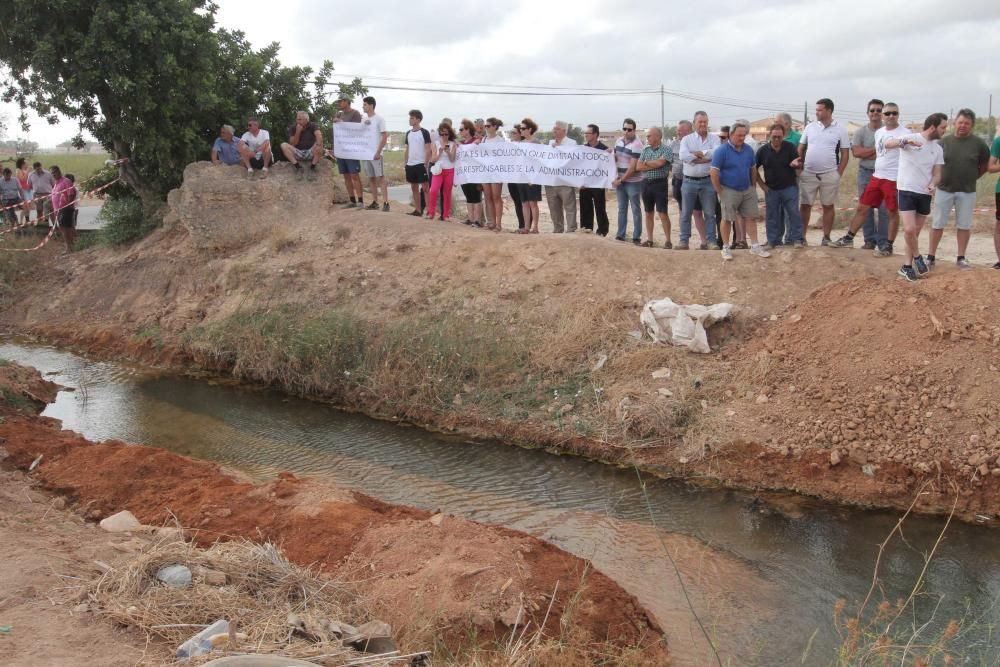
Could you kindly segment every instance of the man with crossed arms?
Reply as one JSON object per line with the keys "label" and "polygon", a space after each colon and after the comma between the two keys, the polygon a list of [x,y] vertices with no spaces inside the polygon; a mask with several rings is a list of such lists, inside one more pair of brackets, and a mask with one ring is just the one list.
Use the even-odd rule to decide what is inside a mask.
{"label": "man with crossed arms", "polygon": [[906,248],[906,262],[899,270],[899,275],[909,282],[914,282],[928,271],[928,266],[919,252],[919,235],[927,217],[930,213],[932,196],[941,180],[943,166],[945,162],[943,150],[937,142],[947,130],[947,116],[942,113],[933,113],[925,120],[923,132],[890,139],[885,142],[886,149],[900,148],[897,194],[900,219],[903,225]]}
{"label": "man with crossed arms", "polygon": [[883,108],[884,125],[875,132],[875,148],[876,154],[873,174],[862,194],[847,233],[831,245],[835,247],[853,247],[854,238],[865,223],[872,211],[884,204],[888,211],[889,223],[887,239],[883,245],[874,249],[874,255],[879,258],[893,255],[893,243],[897,235],[899,219],[897,192],[897,180],[899,164],[899,149],[887,149],[885,143],[891,139],[904,137],[912,132],[899,124],[899,109],[895,103],[889,102]]}

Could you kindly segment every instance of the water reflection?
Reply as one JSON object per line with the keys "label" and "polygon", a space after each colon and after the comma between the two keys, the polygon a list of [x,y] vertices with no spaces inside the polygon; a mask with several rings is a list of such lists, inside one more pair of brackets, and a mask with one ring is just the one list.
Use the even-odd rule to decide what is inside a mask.
{"label": "water reflection", "polygon": [[[167,376],[138,367],[92,362],[59,350],[10,344],[0,346],[0,356],[32,365],[75,392],[62,392],[45,413],[91,439],[113,438],[146,443],[242,469],[261,479],[283,470],[323,477],[389,501],[440,510],[534,534],[591,561],[640,599],[666,626],[679,664],[707,664],[707,648],[683,598],[677,576],[663,550],[676,560],[700,615],[732,664],[799,664],[810,637],[816,632],[807,664],[829,664],[837,638],[830,621],[836,598],[858,601],[868,593],[877,546],[897,522],[896,514],[861,512],[801,501],[788,513],[764,512],[750,495],[724,490],[699,488],[672,481],[650,480],[647,488],[657,528],[652,523],[634,472],[492,443],[470,443],[332,410],[328,407],[271,393]],[[996,600],[1000,592],[1000,533],[953,523],[926,575],[924,608],[945,594],[935,617],[941,621],[965,615],[966,606],[987,623],[1000,623]],[[905,526],[906,543],[896,541],[883,558],[884,592],[890,601],[907,595],[942,527],[941,520],[914,519]],[[993,646],[996,642],[982,630],[961,637],[971,651]]]}

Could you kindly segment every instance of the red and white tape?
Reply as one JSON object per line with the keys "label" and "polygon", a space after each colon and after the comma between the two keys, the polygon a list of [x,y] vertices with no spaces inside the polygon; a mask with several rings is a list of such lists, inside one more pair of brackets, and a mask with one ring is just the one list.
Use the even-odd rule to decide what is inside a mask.
{"label": "red and white tape", "polygon": [[[37,250],[45,246],[51,239],[59,228],[58,219],[56,224],[51,226],[49,231],[43,239],[36,246],[29,248],[0,248],[0,250],[7,252],[29,252]],[[110,187],[120,181],[119,177],[91,191],[85,192],[79,192],[76,199],[63,205],[57,209],[53,210],[52,214],[57,215],[61,210],[79,203],[85,194],[96,194]],[[0,235],[6,232],[14,230],[28,225],[24,224],[15,227],[9,228],[5,230],[0,230]]]}

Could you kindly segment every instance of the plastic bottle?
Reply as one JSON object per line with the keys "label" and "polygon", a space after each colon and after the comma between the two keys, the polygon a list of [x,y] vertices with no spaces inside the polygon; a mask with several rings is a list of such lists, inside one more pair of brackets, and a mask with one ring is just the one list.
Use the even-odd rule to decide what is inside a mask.
{"label": "plastic bottle", "polygon": [[213,648],[210,638],[215,635],[228,633],[230,628],[227,620],[220,619],[190,638],[178,647],[175,656],[182,661],[186,661],[193,657],[208,654]]}

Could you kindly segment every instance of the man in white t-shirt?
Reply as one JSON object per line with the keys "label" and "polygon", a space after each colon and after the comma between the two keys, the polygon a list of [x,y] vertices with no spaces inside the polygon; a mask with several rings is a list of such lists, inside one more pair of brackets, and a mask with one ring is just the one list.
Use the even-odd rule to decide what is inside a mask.
{"label": "man in white t-shirt", "polygon": [[254,169],[260,169],[263,177],[267,176],[269,167],[273,160],[269,132],[261,128],[258,118],[250,118],[247,123],[247,130],[241,137],[241,143],[238,148],[243,166],[247,169],[248,175],[252,177]]}
{"label": "man in white t-shirt", "polygon": [[808,228],[813,204],[818,200],[822,206],[822,223],[823,239],[821,245],[831,245],[830,234],[834,223],[835,209],[840,180],[849,159],[849,140],[846,130],[832,119],[834,104],[829,98],[821,98],[815,105],[816,120],[804,128],[799,145],[799,155],[803,160],[803,171],[800,178],[800,209],[804,233]]}
{"label": "man in white t-shirt", "polygon": [[381,208],[385,213],[390,210],[382,155],[388,140],[388,135],[384,118],[375,113],[376,101],[374,97],[368,96],[363,99],[363,109],[366,116],[361,123],[367,127],[374,126],[374,130],[380,135],[380,142],[377,150],[372,160],[362,160],[362,168],[369,179],[373,202],[366,208],[373,210],[379,210],[378,194],[381,189],[383,201]]}
{"label": "man in white t-shirt", "polygon": [[897,194],[899,214],[903,227],[906,244],[906,261],[898,272],[906,281],[914,282],[929,270],[919,251],[918,243],[920,232],[931,209],[932,196],[941,178],[944,161],[943,149],[937,142],[947,130],[947,116],[942,113],[933,113],[925,121],[922,133],[892,138],[883,143],[886,149],[900,148],[897,184]]}
{"label": "man in white t-shirt", "polygon": [[910,130],[899,124],[899,109],[895,103],[890,102],[884,105],[880,111],[885,124],[874,132],[875,159],[873,172],[860,197],[858,206],[846,234],[832,244],[836,247],[852,247],[855,236],[865,223],[872,211],[884,205],[888,212],[889,224],[886,240],[874,249],[874,256],[884,257],[893,255],[893,243],[897,234],[899,221],[897,191],[897,180],[899,157],[899,149],[886,149],[885,144],[889,139],[902,137],[911,134]]}
{"label": "man in white t-shirt", "polygon": [[[577,189],[571,186],[557,186],[545,185],[545,193],[554,233],[575,233],[577,228]],[[567,136],[569,124],[564,121],[556,120],[553,129],[554,138],[548,142],[550,147],[568,147],[578,145],[575,140]]]}

